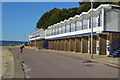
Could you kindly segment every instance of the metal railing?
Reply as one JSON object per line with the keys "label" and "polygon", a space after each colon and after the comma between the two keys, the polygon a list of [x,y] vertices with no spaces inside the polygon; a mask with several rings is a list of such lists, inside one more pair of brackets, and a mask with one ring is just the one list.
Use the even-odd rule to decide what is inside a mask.
{"label": "metal railing", "polygon": [[116,40],[108,46],[110,46],[110,55],[112,53],[120,47],[120,38]]}

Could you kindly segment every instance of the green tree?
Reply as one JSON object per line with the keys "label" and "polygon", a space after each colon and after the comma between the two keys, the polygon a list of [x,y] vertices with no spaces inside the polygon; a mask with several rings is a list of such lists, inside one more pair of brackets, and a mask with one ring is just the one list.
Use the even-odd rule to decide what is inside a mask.
{"label": "green tree", "polygon": [[[37,28],[41,29],[41,28],[45,29],[49,28],[47,27],[50,26],[54,24],[61,22],[59,21],[64,21],[65,19],[69,19],[70,17],[74,17],[75,15],[79,15],[83,12],[87,12],[91,7],[91,3],[89,2],[79,2],[80,7],[65,9],[66,8],[61,9],[55,8],[43,14],[38,21],[36,25]],[[118,2],[95,2],[94,4],[94,8],[96,8],[102,4],[113,4],[120,5],[120,1]]]}

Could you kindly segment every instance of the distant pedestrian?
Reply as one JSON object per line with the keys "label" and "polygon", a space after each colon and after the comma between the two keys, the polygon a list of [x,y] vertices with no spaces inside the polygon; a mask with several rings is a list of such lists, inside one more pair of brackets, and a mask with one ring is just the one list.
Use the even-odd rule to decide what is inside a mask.
{"label": "distant pedestrian", "polygon": [[20,44],[20,46],[21,54],[23,52],[24,44]]}

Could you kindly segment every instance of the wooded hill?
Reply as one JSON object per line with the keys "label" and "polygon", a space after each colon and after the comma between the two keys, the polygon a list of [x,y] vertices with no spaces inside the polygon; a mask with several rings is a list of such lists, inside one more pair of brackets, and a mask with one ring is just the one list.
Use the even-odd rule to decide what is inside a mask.
{"label": "wooded hill", "polygon": [[[90,3],[91,4],[90,2],[79,2],[78,5],[79,3],[80,7],[65,9],[66,8],[61,9],[55,8],[43,14],[38,21],[36,25],[37,28],[42,29],[40,28],[45,29],[47,29],[47,27],[60,22],[66,20],[64,19],[69,19],[71,17],[75,17],[73,16],[78,15],[82,13],[83,12],[87,12],[91,7]],[[113,4],[120,5],[120,1],[118,2],[95,2],[94,4],[94,8],[97,8],[99,5],[104,4]]]}

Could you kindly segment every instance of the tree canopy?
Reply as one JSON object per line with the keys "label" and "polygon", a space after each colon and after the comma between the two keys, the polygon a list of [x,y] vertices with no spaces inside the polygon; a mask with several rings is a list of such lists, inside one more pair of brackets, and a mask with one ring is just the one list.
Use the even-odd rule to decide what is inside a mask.
{"label": "tree canopy", "polygon": [[[91,7],[90,3],[91,4],[90,2],[79,2],[80,7],[65,9],[66,8],[61,9],[55,8],[43,14],[38,21],[36,25],[37,28],[42,29],[40,28],[45,29],[47,29],[49,25],[50,26],[54,24],[58,23],[65,20],[65,19],[69,19],[71,17],[75,17],[73,16],[78,15],[82,13],[83,12],[87,12]],[[99,5],[104,4],[113,4],[120,5],[120,1],[118,2],[95,2],[94,4],[94,8],[97,8]]]}

